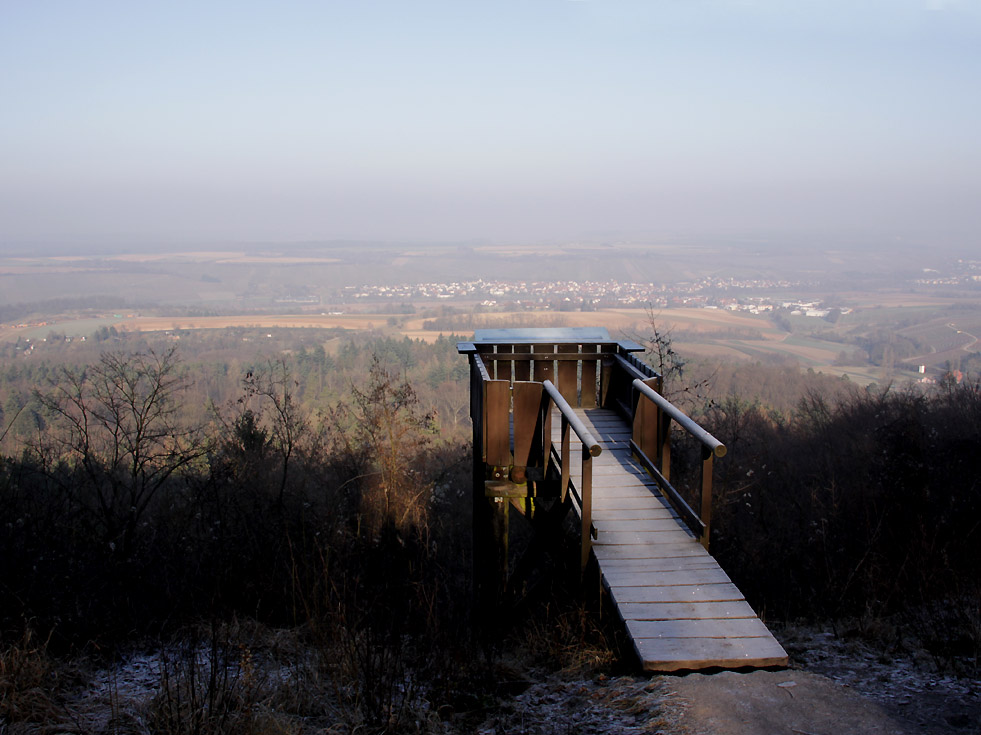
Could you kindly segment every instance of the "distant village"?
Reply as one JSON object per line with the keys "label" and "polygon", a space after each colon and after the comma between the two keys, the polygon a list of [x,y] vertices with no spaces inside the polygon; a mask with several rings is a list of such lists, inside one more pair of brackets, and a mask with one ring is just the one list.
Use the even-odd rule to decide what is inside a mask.
{"label": "distant village", "polygon": [[761,291],[785,292],[803,286],[799,281],[721,278],[716,277],[670,284],[607,281],[501,281],[478,279],[447,283],[435,282],[388,286],[366,285],[346,288],[342,300],[363,301],[393,300],[407,302],[422,300],[461,300],[476,301],[485,308],[562,309],[588,310],[606,308],[633,308],[650,305],[654,308],[694,308],[721,309],[760,314],[783,308],[804,316],[827,317],[830,311],[821,301],[792,300],[757,294]]}

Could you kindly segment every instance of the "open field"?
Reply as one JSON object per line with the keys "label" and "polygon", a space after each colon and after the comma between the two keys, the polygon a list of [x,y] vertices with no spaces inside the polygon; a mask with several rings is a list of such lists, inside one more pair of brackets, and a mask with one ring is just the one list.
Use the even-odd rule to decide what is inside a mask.
{"label": "open field", "polygon": [[[0,342],[20,339],[41,340],[53,332],[75,337],[87,336],[103,326],[126,332],[166,332],[178,330],[218,330],[231,328],[263,331],[278,328],[301,329],[342,329],[354,331],[372,331],[431,342],[443,334],[471,335],[474,328],[497,328],[510,325],[531,326],[606,327],[613,337],[642,340],[651,333],[648,310],[623,308],[583,312],[495,312],[455,315],[471,325],[438,330],[424,329],[425,318],[412,315],[349,313],[255,314],[231,316],[153,316],[120,314],[93,318],[52,321],[41,325],[0,327]],[[781,331],[768,317],[715,309],[665,309],[654,314],[659,332],[672,336],[675,348],[683,355],[713,360],[746,361],[794,360],[804,367],[848,377],[863,384],[888,379],[888,371],[869,365],[862,367],[836,365],[837,357],[848,345],[819,338],[805,333]],[[910,359],[917,364],[935,365],[950,357],[946,352],[973,346],[972,337],[948,326],[947,318],[935,317],[906,330],[922,341],[936,342],[933,354]],[[981,315],[961,322],[981,335]],[[875,310],[877,319],[883,319],[890,309]],[[809,323],[832,326],[811,318]],[[862,323],[860,314],[852,323]]]}
{"label": "open field", "polygon": [[[390,320],[398,320],[401,325],[396,331],[412,338],[435,339],[440,332],[422,328],[426,318],[391,314],[307,314],[257,314],[230,316],[178,316],[172,317],[150,316],[124,316],[52,321],[39,326],[16,327],[7,325],[0,332],[0,339],[42,338],[52,331],[77,336],[87,335],[101,326],[114,326],[117,330],[151,332],[194,329],[253,328],[338,328],[361,330],[386,328]],[[613,309],[590,312],[496,312],[476,315],[476,326],[513,323],[555,326],[602,326],[607,328],[612,336],[635,338],[648,331],[648,315],[645,309]],[[765,318],[742,315],[719,310],[699,309],[674,309],[655,313],[659,329],[701,332],[716,332],[728,330],[754,330],[764,333],[769,340],[781,340],[780,332]]]}

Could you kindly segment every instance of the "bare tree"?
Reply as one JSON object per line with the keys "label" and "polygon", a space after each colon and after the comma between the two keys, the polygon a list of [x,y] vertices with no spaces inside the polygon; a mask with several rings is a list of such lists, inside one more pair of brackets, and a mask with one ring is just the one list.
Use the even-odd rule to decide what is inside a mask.
{"label": "bare tree", "polygon": [[200,432],[181,420],[181,398],[189,386],[175,348],[164,352],[104,353],[96,364],[80,368],[62,365],[57,371],[47,391],[34,393],[51,418],[51,427],[37,442],[46,442],[49,456],[69,467],[72,484],[83,483],[91,492],[80,495],[92,498],[95,513],[111,546],[125,553],[132,546],[139,524],[155,496],[176,474],[186,469],[205,453]]}
{"label": "bare tree", "polygon": [[428,475],[432,440],[436,430],[435,415],[423,411],[412,387],[407,381],[399,380],[384,369],[376,358],[370,370],[367,384],[361,388],[352,385],[353,409],[351,417],[355,425],[356,442],[372,470],[365,474],[366,483],[362,490],[361,511],[370,528],[376,530],[384,523],[390,521],[398,528],[412,527],[423,529],[427,524],[433,489]]}
{"label": "bare tree", "polygon": [[[281,471],[276,506],[282,507],[288,483],[291,462],[298,450],[302,439],[308,434],[308,422],[294,394],[300,384],[293,377],[289,365],[285,359],[281,358],[259,369],[249,371],[243,380],[246,404],[252,396],[261,399],[260,413],[269,412],[268,424],[273,446],[279,454]],[[247,408],[243,416],[249,416],[249,420],[258,427],[261,421]]]}
{"label": "bare tree", "polygon": [[691,380],[686,370],[687,362],[675,349],[671,329],[659,326],[660,313],[648,306],[646,310],[648,332],[636,337],[637,341],[646,348],[646,360],[663,378],[663,395],[676,403],[685,403],[687,410],[700,409],[707,400],[707,394],[714,375],[698,380]]}

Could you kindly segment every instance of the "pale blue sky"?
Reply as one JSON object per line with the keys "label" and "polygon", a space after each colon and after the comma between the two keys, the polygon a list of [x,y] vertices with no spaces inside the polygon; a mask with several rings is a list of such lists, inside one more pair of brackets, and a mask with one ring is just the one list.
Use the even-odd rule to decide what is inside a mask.
{"label": "pale blue sky", "polygon": [[866,233],[972,243],[981,237],[981,0],[605,0],[272,2],[0,0],[0,243],[27,240],[235,241],[336,239],[457,240],[480,238],[518,241],[658,237],[681,233]]}

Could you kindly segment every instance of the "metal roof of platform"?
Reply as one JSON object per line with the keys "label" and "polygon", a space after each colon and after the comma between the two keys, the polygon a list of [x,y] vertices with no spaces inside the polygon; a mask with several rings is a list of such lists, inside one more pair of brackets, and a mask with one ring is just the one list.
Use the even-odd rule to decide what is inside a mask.
{"label": "metal roof of platform", "polygon": [[576,344],[617,341],[612,338],[607,329],[600,327],[562,327],[558,328],[527,328],[481,329],[475,330],[473,342],[515,343],[530,342],[574,343]]}

